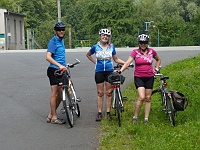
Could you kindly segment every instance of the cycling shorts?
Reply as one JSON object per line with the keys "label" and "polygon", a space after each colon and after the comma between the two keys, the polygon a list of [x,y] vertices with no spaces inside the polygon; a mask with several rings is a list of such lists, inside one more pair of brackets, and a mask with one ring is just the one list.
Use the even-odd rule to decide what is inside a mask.
{"label": "cycling shorts", "polygon": [[95,75],[95,80],[96,84],[103,83],[104,82],[108,82],[108,75],[109,75],[114,71],[106,71],[104,72],[96,72]]}
{"label": "cycling shorts", "polygon": [[154,80],[154,76],[152,77],[138,77],[134,76],[134,82],[137,90],[139,86],[140,87],[144,87],[146,89],[153,89]]}
{"label": "cycling shorts", "polygon": [[54,74],[55,71],[58,70],[58,69],[50,67],[48,67],[47,71],[47,75],[49,79],[50,85],[52,86],[53,85],[57,85],[57,80],[55,75]]}

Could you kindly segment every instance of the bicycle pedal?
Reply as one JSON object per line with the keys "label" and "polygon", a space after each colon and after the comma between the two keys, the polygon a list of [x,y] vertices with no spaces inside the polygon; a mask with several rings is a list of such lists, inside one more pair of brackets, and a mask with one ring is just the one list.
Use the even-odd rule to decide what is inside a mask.
{"label": "bicycle pedal", "polygon": [[81,102],[81,100],[79,96],[76,100],[77,102]]}
{"label": "bicycle pedal", "polygon": [[65,109],[63,108],[59,111],[63,114],[65,113]]}
{"label": "bicycle pedal", "polygon": [[124,107],[122,105],[121,107],[121,111],[124,111]]}
{"label": "bicycle pedal", "polygon": [[129,99],[126,97],[122,97],[123,102],[124,101],[127,101]]}

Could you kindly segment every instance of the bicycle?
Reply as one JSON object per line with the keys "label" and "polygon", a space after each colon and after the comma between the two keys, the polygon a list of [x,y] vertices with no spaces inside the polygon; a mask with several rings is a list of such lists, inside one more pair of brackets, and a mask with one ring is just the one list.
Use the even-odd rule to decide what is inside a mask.
{"label": "bicycle", "polygon": [[67,64],[67,70],[63,72],[64,71],[58,70],[56,70],[55,73],[54,73],[57,79],[57,83],[61,93],[62,98],[63,108],[61,109],[61,113],[64,114],[65,112],[70,127],[73,127],[74,123],[74,113],[78,116],[76,117],[80,117],[80,108],[78,102],[82,101],[76,95],[75,89],[72,81],[70,72],[70,68],[72,68],[76,65],[80,63],[81,62],[77,59],[76,58],[76,62],[72,64]]}
{"label": "bicycle", "polygon": [[168,76],[164,76],[164,75],[160,73],[161,66],[160,66],[157,72],[154,77],[156,80],[156,77],[160,77],[159,82],[160,80],[160,84],[157,89],[156,89],[152,91],[152,96],[155,93],[160,93],[161,97],[161,105],[165,107],[163,110],[164,110],[166,114],[166,118],[169,118],[170,121],[173,126],[175,126],[176,120],[176,118],[175,118],[177,114],[176,115],[176,110],[174,108],[172,96],[171,92],[166,88],[167,84],[166,80],[170,78]]}
{"label": "bicycle", "polygon": [[[125,80],[125,77],[117,72],[112,72],[108,77],[108,82],[112,85],[113,93],[112,107],[115,111],[115,117],[117,114],[118,122],[119,127],[121,127],[121,121],[122,111],[123,113],[124,109],[123,101],[125,101],[129,99],[126,97],[122,97],[121,88],[120,89],[121,84],[123,84]],[[114,65],[114,69],[117,70],[121,69],[122,65],[118,64],[115,67]]]}

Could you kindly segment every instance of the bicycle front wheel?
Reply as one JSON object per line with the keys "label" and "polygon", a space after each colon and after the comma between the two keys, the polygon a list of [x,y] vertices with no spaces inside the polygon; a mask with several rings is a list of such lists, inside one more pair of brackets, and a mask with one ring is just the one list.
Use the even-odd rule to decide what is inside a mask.
{"label": "bicycle front wheel", "polygon": [[117,89],[115,94],[117,95],[115,95],[116,97],[115,101],[116,105],[117,116],[118,118],[118,124],[120,128],[121,126],[121,115],[122,111],[120,102],[118,90],[117,92]]}
{"label": "bicycle front wheel", "polygon": [[70,86],[70,91],[69,91],[71,99],[72,100],[73,110],[78,117],[80,117],[80,108],[78,102],[76,101],[77,99],[76,93],[73,85],[72,80]]}
{"label": "bicycle front wheel", "polygon": [[67,88],[64,88],[63,91],[63,107],[64,107],[67,119],[70,126],[73,127],[73,123],[74,125],[73,120],[73,108],[72,110],[73,107],[71,101],[72,101],[70,95],[70,94]]}
{"label": "bicycle front wheel", "polygon": [[169,117],[169,119],[172,125],[175,126],[175,121],[176,123],[175,117],[175,113],[176,113],[173,105],[172,100],[168,95],[167,97],[167,101],[166,104],[167,102],[166,108],[167,106],[167,113]]}

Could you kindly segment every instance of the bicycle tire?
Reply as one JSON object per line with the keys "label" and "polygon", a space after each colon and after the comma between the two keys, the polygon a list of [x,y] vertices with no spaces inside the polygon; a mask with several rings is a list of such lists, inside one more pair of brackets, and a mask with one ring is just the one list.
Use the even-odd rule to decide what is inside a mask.
{"label": "bicycle tire", "polygon": [[80,117],[80,109],[79,105],[76,100],[77,98],[76,93],[72,82],[71,80],[70,89],[70,96],[72,101],[73,109],[74,113],[78,116],[76,117]]}
{"label": "bicycle tire", "polygon": [[73,120],[73,111],[72,107],[73,107],[71,103],[71,99],[70,94],[67,88],[65,86],[63,89],[63,95],[64,93],[63,98],[63,107],[64,107],[67,119],[68,122],[71,127],[73,127],[73,123],[74,125]]}
{"label": "bicycle tire", "polygon": [[116,94],[116,98],[115,103],[116,101],[116,109],[117,113],[118,123],[119,127],[121,127],[121,114],[122,112],[119,98],[119,94],[117,90],[116,89],[116,93],[114,94]]}
{"label": "bicycle tire", "polygon": [[167,113],[169,117],[169,119],[172,125],[175,126],[176,121],[175,118],[175,110],[173,106],[172,100],[168,95],[167,97],[167,101],[166,104],[167,102],[166,108],[167,106]]}

